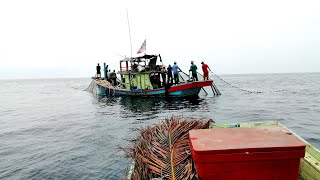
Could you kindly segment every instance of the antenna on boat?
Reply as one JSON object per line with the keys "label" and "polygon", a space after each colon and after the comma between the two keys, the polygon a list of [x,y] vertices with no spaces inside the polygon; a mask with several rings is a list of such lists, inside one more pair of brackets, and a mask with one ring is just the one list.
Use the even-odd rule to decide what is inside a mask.
{"label": "antenna on boat", "polygon": [[129,22],[128,9],[126,9],[127,15],[128,26],[129,32],[130,42],[131,52],[131,56],[130,56],[132,59],[132,48],[131,35],[130,26]]}

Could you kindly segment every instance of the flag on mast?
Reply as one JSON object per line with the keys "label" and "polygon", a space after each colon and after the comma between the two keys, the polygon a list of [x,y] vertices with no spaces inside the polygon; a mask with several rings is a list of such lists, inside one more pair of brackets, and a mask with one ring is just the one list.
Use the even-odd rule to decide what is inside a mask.
{"label": "flag on mast", "polygon": [[137,54],[144,52],[146,49],[146,39],[145,39],[139,50],[138,49]]}

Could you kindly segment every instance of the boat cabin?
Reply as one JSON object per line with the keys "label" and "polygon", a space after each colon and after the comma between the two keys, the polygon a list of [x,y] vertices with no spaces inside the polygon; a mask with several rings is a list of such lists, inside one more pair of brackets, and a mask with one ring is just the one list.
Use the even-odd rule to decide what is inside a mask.
{"label": "boat cabin", "polygon": [[161,68],[163,68],[163,65],[157,65],[157,59],[159,58],[160,62],[162,62],[162,60],[160,54],[158,55],[148,55],[144,55],[139,57],[127,58],[120,60],[120,69],[119,74],[121,75],[121,79],[123,86],[124,89],[131,90],[150,90],[159,88],[162,86],[161,83],[162,82],[161,77]]}

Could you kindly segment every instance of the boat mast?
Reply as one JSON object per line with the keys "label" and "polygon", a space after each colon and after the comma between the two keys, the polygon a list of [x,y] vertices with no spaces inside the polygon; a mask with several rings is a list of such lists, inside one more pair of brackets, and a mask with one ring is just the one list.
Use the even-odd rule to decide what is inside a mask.
{"label": "boat mast", "polygon": [[[131,33],[129,20],[128,9],[126,9],[127,15],[128,28],[129,32],[130,44],[131,53],[130,58],[130,67],[131,65],[130,69],[132,66],[132,61],[131,63],[132,57],[132,46]],[[131,77],[129,69],[128,70],[128,75],[130,90],[132,88],[131,81]]]}
{"label": "boat mast", "polygon": [[131,58],[129,59],[132,59],[132,46],[131,35],[130,26],[128,13],[128,9],[126,9],[127,15],[127,19],[129,32],[130,42],[131,54]]}

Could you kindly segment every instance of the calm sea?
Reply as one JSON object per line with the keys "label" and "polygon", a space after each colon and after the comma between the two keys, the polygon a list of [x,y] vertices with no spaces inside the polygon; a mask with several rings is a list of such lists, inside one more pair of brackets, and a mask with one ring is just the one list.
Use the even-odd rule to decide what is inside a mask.
{"label": "calm sea", "polygon": [[0,179],[119,179],[124,178],[130,159],[118,148],[131,146],[138,133],[137,129],[155,124],[160,120],[174,115],[189,118],[205,119],[212,118],[218,123],[230,123],[250,121],[279,121],[297,133],[315,146],[320,148],[320,73],[304,73],[302,74],[268,74],[228,75],[220,76],[226,81],[237,87],[252,91],[262,91],[262,93],[248,93],[234,88],[220,80],[216,83],[224,95],[213,97],[209,87],[207,96],[202,92],[198,99],[174,99],[170,100],[138,98],[98,98],[83,90],[89,85],[91,79],[52,79],[30,80],[0,80]]}

